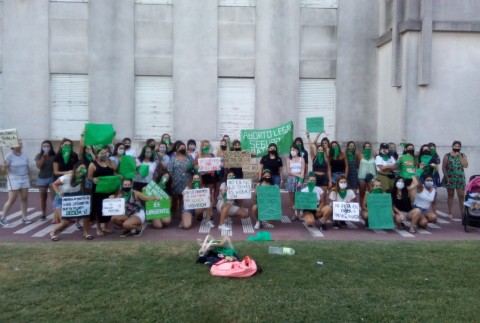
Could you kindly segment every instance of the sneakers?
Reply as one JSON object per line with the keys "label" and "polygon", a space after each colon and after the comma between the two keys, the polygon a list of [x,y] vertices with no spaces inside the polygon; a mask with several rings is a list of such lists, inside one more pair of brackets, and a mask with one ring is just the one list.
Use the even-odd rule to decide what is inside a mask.
{"label": "sneakers", "polygon": [[206,225],[211,228],[214,228],[215,226],[215,224],[210,220],[206,222]]}
{"label": "sneakers", "polygon": [[29,224],[30,224],[33,222],[27,218],[24,219],[22,219],[22,223],[26,225]]}
{"label": "sneakers", "polygon": [[83,228],[80,222],[76,222],[75,225],[77,231],[82,231],[83,229]]}
{"label": "sneakers", "polygon": [[267,221],[261,221],[262,226],[267,229],[273,229],[274,227],[275,226]]}
{"label": "sneakers", "polygon": [[345,221],[340,221],[340,226],[343,227],[347,227],[347,225]]}
{"label": "sneakers", "polygon": [[9,227],[10,225],[10,223],[4,218],[2,219],[0,219],[0,225],[2,225],[4,227]]}
{"label": "sneakers", "polygon": [[334,221],[333,228],[335,229],[339,229],[340,227],[340,225],[338,221]]}
{"label": "sneakers", "polygon": [[138,229],[134,230],[133,235],[133,236],[138,237],[140,237],[142,234],[146,226],[143,223],[140,229]]}
{"label": "sneakers", "polygon": [[320,230],[322,231],[326,231],[327,229],[325,224],[321,224],[320,226]]}
{"label": "sneakers", "polygon": [[120,236],[122,238],[123,238],[127,237],[131,235],[131,230],[124,230]]}
{"label": "sneakers", "polygon": [[40,218],[41,221],[46,221],[46,216],[44,215],[43,214]]}
{"label": "sneakers", "polygon": [[256,230],[259,230],[260,228],[260,221],[257,221],[254,226],[255,231]]}
{"label": "sneakers", "polygon": [[231,229],[231,228],[224,224],[223,225],[219,225],[218,228],[219,230],[224,231],[230,231]]}

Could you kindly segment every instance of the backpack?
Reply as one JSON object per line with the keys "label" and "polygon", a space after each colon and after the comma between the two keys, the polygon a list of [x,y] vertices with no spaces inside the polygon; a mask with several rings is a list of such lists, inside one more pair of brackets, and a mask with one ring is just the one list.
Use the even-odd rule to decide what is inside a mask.
{"label": "backpack", "polygon": [[237,278],[245,277],[249,277],[253,275],[257,272],[257,266],[254,260],[249,258],[249,255],[244,257],[243,261],[232,261],[222,260],[216,263],[211,267],[210,272],[213,276],[230,277],[239,277]]}

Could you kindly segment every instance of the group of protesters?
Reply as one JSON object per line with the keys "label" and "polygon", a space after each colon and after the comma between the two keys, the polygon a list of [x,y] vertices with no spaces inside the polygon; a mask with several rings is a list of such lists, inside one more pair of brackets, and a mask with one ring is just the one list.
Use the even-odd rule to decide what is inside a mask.
{"label": "group of protesters", "polygon": [[[60,238],[59,233],[73,222],[88,241],[94,238],[90,233],[92,221],[96,223],[96,236],[102,236],[113,232],[112,227],[122,230],[121,237],[140,236],[148,225],[158,230],[170,225],[173,216],[180,216],[180,228],[191,229],[195,219],[213,228],[217,225],[220,230],[232,230],[225,222],[230,217],[253,218],[255,229],[274,227],[272,222],[259,220],[256,190],[250,213],[244,200],[227,200],[228,179],[243,179],[242,167],[229,167],[224,154],[229,151],[242,151],[241,142],[226,135],[221,139],[215,151],[208,140],[172,141],[170,134],[163,134],[158,142],[154,139],[147,139],[137,153],[129,137],[112,145],[85,145],[82,137],[78,154],[72,150],[73,141],[66,138],[62,140],[56,153],[50,140],[43,141],[35,159],[38,174],[37,185],[40,193],[41,221],[50,220],[46,213],[48,201],[53,201],[52,229],[50,239],[57,242]],[[396,143],[381,143],[377,152],[368,141],[358,150],[355,141],[349,141],[343,151],[339,141],[332,141],[318,133],[314,139],[306,132],[307,143],[300,136],[294,139],[288,153],[282,156],[274,142],[270,144],[264,156],[251,156],[260,158],[256,186],[275,185],[288,192],[290,207],[286,212],[292,221],[304,221],[307,226],[314,226],[318,219],[320,230],[327,230],[327,224],[333,217],[333,202],[359,202],[361,215],[367,228],[369,226],[367,194],[391,194],[393,219],[398,228],[403,229],[405,220],[410,222],[409,231],[415,234],[417,227],[426,228],[429,223],[436,222],[436,188],[445,187],[448,193],[448,215],[452,217],[453,198],[456,190],[462,215],[466,182],[464,169],[468,167],[467,156],[461,152],[461,142],[454,141],[450,152],[440,159],[434,143],[423,144],[417,153],[413,144],[404,141],[400,144],[404,151],[398,153]],[[30,186],[29,158],[20,141],[5,157],[4,172],[8,174],[8,199],[3,208],[0,224],[9,228],[8,213],[19,195],[23,224],[33,221],[27,217],[28,193]],[[171,216],[147,221],[145,214],[145,202],[159,200],[161,197],[145,194],[148,183],[156,183],[171,199]],[[65,196],[91,194],[91,209],[88,215],[80,218],[62,217],[62,200]],[[209,188],[211,206],[198,209],[184,209],[182,200],[186,190]],[[294,198],[296,192],[315,192],[318,206],[309,210],[300,210],[295,207]],[[103,200],[111,198],[125,198],[125,213],[106,217],[102,210]],[[199,171],[199,158],[222,158],[222,168],[212,171]],[[345,221],[333,221],[334,230],[346,225]]]}

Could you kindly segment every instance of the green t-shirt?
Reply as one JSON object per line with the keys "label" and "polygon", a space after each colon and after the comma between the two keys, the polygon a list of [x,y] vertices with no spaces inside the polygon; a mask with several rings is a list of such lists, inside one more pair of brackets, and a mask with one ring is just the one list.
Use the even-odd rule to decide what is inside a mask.
{"label": "green t-shirt", "polygon": [[414,157],[408,154],[405,154],[401,156],[397,162],[399,166],[399,176],[404,178],[407,179],[411,179],[415,174],[415,162]]}

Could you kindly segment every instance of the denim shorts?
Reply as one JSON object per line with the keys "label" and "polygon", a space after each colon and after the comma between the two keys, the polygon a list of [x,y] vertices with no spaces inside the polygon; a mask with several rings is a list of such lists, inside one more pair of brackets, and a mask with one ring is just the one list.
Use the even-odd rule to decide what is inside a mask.
{"label": "denim shorts", "polygon": [[37,183],[36,183],[38,187],[47,187],[54,182],[54,176],[47,178],[37,178]]}

